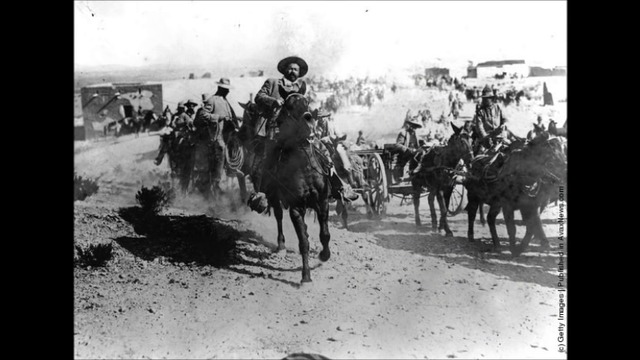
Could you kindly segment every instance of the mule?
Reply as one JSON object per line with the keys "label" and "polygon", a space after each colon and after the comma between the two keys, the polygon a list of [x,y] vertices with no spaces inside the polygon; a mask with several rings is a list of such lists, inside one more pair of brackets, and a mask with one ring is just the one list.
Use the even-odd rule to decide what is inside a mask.
{"label": "mule", "polygon": [[[428,191],[428,198],[433,230],[440,230],[444,229],[446,236],[454,236],[447,223],[447,211],[453,187],[454,176],[453,171],[457,166],[461,159],[466,163],[470,162],[473,157],[473,150],[471,136],[466,130],[451,123],[454,133],[444,146],[434,146],[418,154],[412,161],[421,165],[413,170],[410,178],[413,190],[412,196],[416,226],[421,226],[419,207],[420,207],[420,195],[425,187]],[[434,199],[437,199],[440,211],[440,222],[439,227],[437,215],[434,204]],[[416,165],[410,165],[411,169]]]}
{"label": "mule", "polygon": [[[472,163],[472,174],[465,179],[465,185],[468,191],[468,238],[470,242],[474,241],[473,224],[478,206],[482,203],[487,203],[490,207],[487,219],[490,229],[494,251],[500,251],[500,240],[497,234],[495,222],[498,214],[503,211],[509,237],[510,250],[513,256],[519,256],[527,247],[534,234],[540,240],[543,250],[549,247],[548,241],[542,227],[539,210],[542,204],[550,198],[556,188],[565,182],[566,174],[566,159],[560,140],[546,136],[539,136],[523,146],[519,141],[511,144],[495,163],[495,166],[486,167],[484,163],[479,161]],[[516,235],[514,215],[515,210],[520,210],[522,218],[526,225],[526,233],[520,245],[516,244]],[[495,176],[490,177],[486,175],[487,171],[493,172]],[[485,172],[485,176],[476,176],[481,171]]]}

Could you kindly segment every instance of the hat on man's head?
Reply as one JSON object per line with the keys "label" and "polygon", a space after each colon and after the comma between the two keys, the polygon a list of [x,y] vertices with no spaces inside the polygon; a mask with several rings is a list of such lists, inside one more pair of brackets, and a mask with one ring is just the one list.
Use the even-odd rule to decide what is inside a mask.
{"label": "hat on man's head", "polygon": [[230,80],[227,78],[222,78],[215,84],[218,84],[218,87],[229,89],[233,88],[232,87],[230,84]]}
{"label": "hat on man's head", "polygon": [[184,106],[187,106],[192,105],[196,106],[199,104],[195,102],[191,99],[188,99],[184,104]]}
{"label": "hat on man's head", "polygon": [[315,116],[319,119],[320,118],[330,117],[331,115],[331,113],[324,109],[318,109],[317,115]]}
{"label": "hat on man's head", "polygon": [[299,77],[303,77],[308,71],[308,66],[306,62],[306,61],[299,57],[295,56],[291,56],[286,58],[285,58],[280,61],[277,66],[278,71],[284,75],[289,64],[294,63],[298,64],[300,68],[300,72]]}
{"label": "hat on man's head", "polygon": [[184,107],[185,107],[185,103],[181,101],[179,103],[178,101],[177,108]]}
{"label": "hat on man's head", "polygon": [[404,123],[406,124],[410,124],[419,128],[422,128],[423,126],[421,122],[419,121],[418,121],[417,117],[410,117],[406,119]]}
{"label": "hat on man's head", "polygon": [[495,97],[493,90],[487,85],[483,88],[482,92],[482,96],[483,98],[488,97]]}

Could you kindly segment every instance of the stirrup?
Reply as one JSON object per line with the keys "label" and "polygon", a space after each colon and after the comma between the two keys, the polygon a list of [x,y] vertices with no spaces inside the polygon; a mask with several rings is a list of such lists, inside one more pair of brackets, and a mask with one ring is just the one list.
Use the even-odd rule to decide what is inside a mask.
{"label": "stirrup", "polygon": [[343,201],[347,202],[351,202],[356,200],[359,198],[359,194],[355,193],[352,189],[350,192],[352,193],[351,197],[347,197],[345,194],[346,189],[344,188],[340,191],[339,192],[341,197]]}

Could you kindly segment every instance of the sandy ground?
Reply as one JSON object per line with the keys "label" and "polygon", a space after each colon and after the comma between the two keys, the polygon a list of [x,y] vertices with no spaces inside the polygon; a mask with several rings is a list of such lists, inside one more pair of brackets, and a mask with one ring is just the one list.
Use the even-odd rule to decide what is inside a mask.
{"label": "sandy ground", "polygon": [[[90,143],[76,143],[75,168],[80,175],[99,179],[100,192],[74,205],[75,244],[79,246],[101,243],[112,243],[114,257],[102,268],[74,268],[75,315],[74,350],[76,358],[279,358],[298,351],[322,354],[331,358],[566,358],[559,350],[560,325],[567,322],[559,318],[561,292],[557,288],[559,269],[558,206],[552,206],[543,213],[544,228],[553,248],[550,252],[540,253],[535,238],[528,251],[514,260],[506,249],[506,231],[501,214],[498,219],[498,231],[506,250],[500,254],[479,251],[490,243],[489,229],[476,221],[476,238],[483,238],[482,244],[470,244],[466,239],[466,212],[448,219],[454,235],[453,239],[431,230],[426,199],[421,204],[422,229],[413,224],[413,206],[392,197],[385,218],[367,219],[362,200],[356,201],[350,210],[350,231],[343,229],[332,207],[330,223],[332,258],[323,264],[316,258],[321,248],[318,238],[319,228],[312,214],[307,215],[311,248],[312,282],[300,287],[301,263],[295,233],[286,213],[284,220],[287,254],[272,254],[276,237],[275,218],[248,211],[233,195],[223,204],[209,204],[195,196],[179,198],[160,215],[185,228],[152,236],[140,231],[121,211],[135,206],[135,193],[142,187],[169,180],[167,164],[152,165],[160,139],[152,134]],[[223,256],[229,259],[222,265],[206,260],[212,247],[190,240],[189,224],[208,222],[235,235],[236,247]],[[373,108],[371,112],[353,111],[362,120],[388,110]],[[536,118],[527,107],[520,116],[526,121]],[[400,122],[406,110],[395,109]],[[518,237],[524,235],[524,226],[518,224]]]}

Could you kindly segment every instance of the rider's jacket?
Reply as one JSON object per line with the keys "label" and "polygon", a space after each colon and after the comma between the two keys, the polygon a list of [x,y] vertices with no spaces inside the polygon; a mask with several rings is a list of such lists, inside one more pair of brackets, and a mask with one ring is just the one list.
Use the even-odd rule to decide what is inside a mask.
{"label": "rider's jacket", "polygon": [[223,126],[223,121],[229,121],[235,118],[234,112],[227,100],[223,97],[218,95],[213,95],[205,101],[204,106],[198,109],[195,118],[193,122],[196,127],[199,140],[205,140],[223,143],[224,141],[222,134]]}
{"label": "rider's jacket", "polygon": [[484,106],[480,105],[476,108],[476,112],[474,116],[473,123],[478,136],[481,138],[485,137],[495,130],[507,121],[502,110],[498,104],[492,103],[490,106]]}
{"label": "rider's jacket", "polygon": [[277,99],[285,99],[290,93],[299,93],[305,96],[307,84],[303,79],[297,79],[294,83],[284,78],[277,79],[275,78],[268,78],[255,96],[255,102],[260,115],[256,127],[258,136],[266,136],[273,139],[278,131],[278,126],[276,122],[280,110],[277,106]]}

